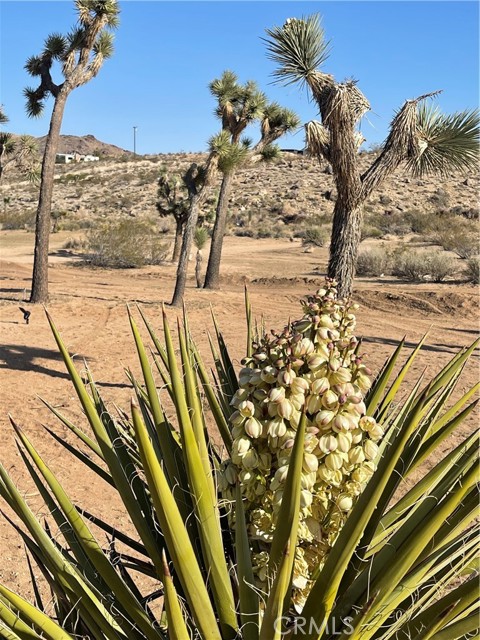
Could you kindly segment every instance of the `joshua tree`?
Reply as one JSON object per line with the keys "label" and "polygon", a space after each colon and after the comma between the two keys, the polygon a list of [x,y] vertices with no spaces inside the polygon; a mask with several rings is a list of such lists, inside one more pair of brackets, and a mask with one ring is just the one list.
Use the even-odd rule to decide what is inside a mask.
{"label": "joshua tree", "polygon": [[[40,82],[36,89],[27,87],[24,92],[27,103],[27,114],[31,117],[39,117],[43,112],[45,99],[52,95],[54,102],[41,170],[39,199],[36,218],[35,249],[31,297],[30,302],[46,302],[48,298],[48,256],[51,207],[53,188],[55,161],[63,116],[67,98],[74,89],[85,84],[97,75],[105,59],[109,58],[113,52],[113,36],[107,29],[117,28],[119,9],[116,0],[76,0],[75,4],[78,16],[78,23],[66,36],[56,33],[49,35],[45,41],[44,48],[40,55],[30,57],[24,66],[30,75],[40,78]],[[60,62],[63,80],[59,85],[52,80],[52,66],[55,61]]]}
{"label": "joshua tree", "polygon": [[171,215],[175,218],[175,235],[174,248],[172,258],[172,262],[177,262],[179,258],[181,249],[183,230],[188,217],[190,205],[188,194],[183,178],[177,175],[168,175],[166,171],[163,172],[158,181],[158,199],[156,203],[156,208],[162,218]]}
{"label": "joshua tree", "polygon": [[188,263],[201,205],[205,199],[216,175],[219,163],[228,151],[231,145],[228,134],[223,131],[211,138],[209,145],[209,155],[205,164],[200,168],[194,162],[183,178],[189,194],[189,211],[183,234],[182,243],[176,277],[176,283],[171,305],[175,307],[182,306],[187,277]]}
{"label": "joshua tree", "polygon": [[[0,181],[3,176],[6,167],[11,163],[17,166],[24,175],[32,182],[38,181],[39,177],[39,154],[37,145],[34,138],[27,135],[23,135],[16,138],[10,133],[1,131],[0,134]],[[3,109],[0,105],[0,124],[6,123],[10,120]]]}
{"label": "joshua tree", "polygon": [[[204,287],[209,289],[218,288],[219,282],[221,256],[228,212],[228,200],[235,174],[239,167],[249,161],[272,158],[275,154],[271,144],[287,132],[298,127],[300,122],[296,114],[287,109],[283,109],[275,103],[268,104],[266,96],[259,90],[254,82],[248,82],[243,85],[239,84],[237,77],[232,71],[225,71],[221,78],[213,81],[210,86],[211,93],[218,99],[217,115],[221,118],[223,130],[230,134],[231,147],[219,165],[219,169],[223,173],[215,220]],[[261,120],[262,138],[252,150],[246,140],[241,141],[240,136],[247,126],[257,120]]]}
{"label": "joshua tree", "polygon": [[347,297],[351,293],[360,238],[363,207],[370,194],[402,163],[416,176],[430,172],[445,174],[454,169],[468,169],[478,164],[479,120],[478,111],[466,111],[449,115],[441,114],[438,110],[425,106],[424,99],[435,96],[439,91],[406,101],[392,120],[388,136],[381,146],[379,155],[367,170],[361,174],[358,161],[358,150],[364,139],[356,128],[360,120],[371,107],[354,80],[339,82],[320,69],[328,57],[329,46],[317,14],[303,19],[288,19],[283,26],[268,30],[266,39],[268,55],[278,66],[274,73],[279,83],[290,84],[295,83],[306,84],[318,106],[321,122],[312,121],[306,125],[307,146],[313,154],[325,159],[331,164],[337,190],[337,198],[334,211],[328,275],[339,282],[339,295]]}

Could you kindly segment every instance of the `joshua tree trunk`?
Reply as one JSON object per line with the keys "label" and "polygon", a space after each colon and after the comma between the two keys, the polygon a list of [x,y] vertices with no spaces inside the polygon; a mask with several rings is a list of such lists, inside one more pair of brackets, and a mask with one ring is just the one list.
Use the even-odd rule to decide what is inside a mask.
{"label": "joshua tree trunk", "polygon": [[328,271],[328,276],[335,279],[339,284],[338,291],[339,297],[347,297],[351,294],[352,290],[358,251],[360,242],[363,207],[363,202],[359,202],[356,206],[348,206],[339,198],[335,205],[333,220]]}
{"label": "joshua tree trunk", "polygon": [[201,288],[202,287],[201,276],[201,267],[203,259],[202,253],[200,249],[197,252],[196,259],[195,274],[197,286],[197,288]]}
{"label": "joshua tree trunk", "polygon": [[177,307],[181,306],[183,299],[186,284],[188,264],[190,254],[193,241],[194,234],[198,219],[200,203],[202,193],[200,192],[192,196],[189,215],[185,227],[182,240],[181,251],[177,269],[176,285],[173,297],[170,306]]}
{"label": "joshua tree trunk", "polygon": [[56,97],[50,123],[50,127],[48,135],[42,163],[39,201],[36,216],[34,263],[30,303],[48,302],[48,259],[51,216],[51,208],[54,178],[55,162],[64,110],[69,91],[64,84]]}
{"label": "joshua tree trunk", "polygon": [[179,259],[182,243],[182,239],[184,223],[183,220],[176,219],[176,224],[175,237],[174,248],[172,258],[172,262],[177,263]]}
{"label": "joshua tree trunk", "polygon": [[212,237],[206,274],[204,288],[209,289],[215,289],[219,287],[221,256],[223,245],[223,241],[225,233],[228,210],[228,199],[233,181],[233,173],[226,173],[223,177],[219,197],[216,210],[216,217]]}

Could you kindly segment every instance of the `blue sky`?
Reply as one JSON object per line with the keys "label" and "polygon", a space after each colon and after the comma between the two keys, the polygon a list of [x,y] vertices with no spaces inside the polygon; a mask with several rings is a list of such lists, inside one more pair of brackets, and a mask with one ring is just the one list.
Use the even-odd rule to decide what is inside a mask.
{"label": "blue sky", "polygon": [[[394,111],[408,98],[439,89],[445,92],[436,100],[442,110],[449,112],[478,107],[479,96],[479,6],[477,2],[417,1],[318,2],[261,1],[172,2],[131,0],[121,3],[121,24],[116,33],[114,57],[106,62],[96,79],[69,95],[61,133],[75,135],[91,134],[103,141],[128,149],[133,149],[133,126],[138,127],[136,137],[138,154],[205,150],[208,139],[220,128],[213,113],[215,104],[208,90],[209,83],[226,69],[234,70],[242,81],[255,80],[271,99],[296,110],[303,122],[316,118],[318,112],[305,91],[296,86],[283,87],[271,84],[274,65],[267,59],[265,46],[261,39],[267,28],[283,24],[286,18],[320,13],[333,50],[323,69],[340,80],[354,76],[373,107],[361,127],[368,144],[384,140]],[[29,120],[25,114],[22,88],[35,83],[22,68],[28,56],[41,52],[44,40],[50,32],[67,33],[76,20],[73,0],[43,1],[0,0],[0,100],[10,118],[7,130],[39,136],[47,134],[52,104],[51,98],[41,119]],[[301,129],[295,136],[282,139],[280,146],[302,148],[304,135]],[[256,139],[256,131],[248,133]]]}

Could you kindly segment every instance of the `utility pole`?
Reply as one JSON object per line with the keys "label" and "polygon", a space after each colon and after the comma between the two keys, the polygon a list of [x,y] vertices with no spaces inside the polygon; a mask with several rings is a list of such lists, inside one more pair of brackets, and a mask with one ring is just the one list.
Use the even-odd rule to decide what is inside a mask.
{"label": "utility pole", "polygon": [[133,147],[134,159],[136,159],[136,138],[137,126],[133,126]]}

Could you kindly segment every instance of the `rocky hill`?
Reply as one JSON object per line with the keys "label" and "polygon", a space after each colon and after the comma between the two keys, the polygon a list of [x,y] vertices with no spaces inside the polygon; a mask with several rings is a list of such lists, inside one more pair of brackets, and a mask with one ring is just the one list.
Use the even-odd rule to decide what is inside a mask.
{"label": "rocky hill", "polygon": [[[58,153],[77,153],[81,155],[96,155],[102,158],[118,158],[127,155],[133,155],[132,152],[122,149],[118,146],[102,142],[98,140],[92,135],[89,134],[84,136],[61,135],[58,149]],[[43,154],[46,141],[46,136],[36,138],[40,153]]]}
{"label": "rocky hill", "polygon": [[[92,226],[95,220],[129,216],[157,220],[165,233],[173,229],[173,222],[167,219],[159,220],[156,209],[157,183],[162,168],[181,173],[193,162],[202,162],[206,157],[201,154],[170,154],[136,157],[117,147],[100,142],[92,136],[63,136],[61,152],[92,153],[101,157],[100,162],[57,165],[52,211],[59,220],[59,228],[74,230]],[[301,234],[309,227],[322,227],[327,234],[335,202],[335,186],[328,166],[298,153],[285,152],[271,164],[244,168],[237,174],[230,201],[229,234],[259,237],[290,237]],[[468,223],[470,234],[478,217],[479,176],[472,173],[468,175],[453,173],[445,178],[432,177],[417,179],[400,169],[375,192],[366,206],[365,231],[372,237],[384,237],[390,234],[405,235],[423,226],[423,220],[432,218],[453,233]],[[39,189],[12,172],[6,172],[2,185],[3,212],[0,218],[4,228],[32,228]],[[365,153],[359,157],[363,171],[374,161],[374,153]],[[214,193],[203,213],[212,222]]]}

